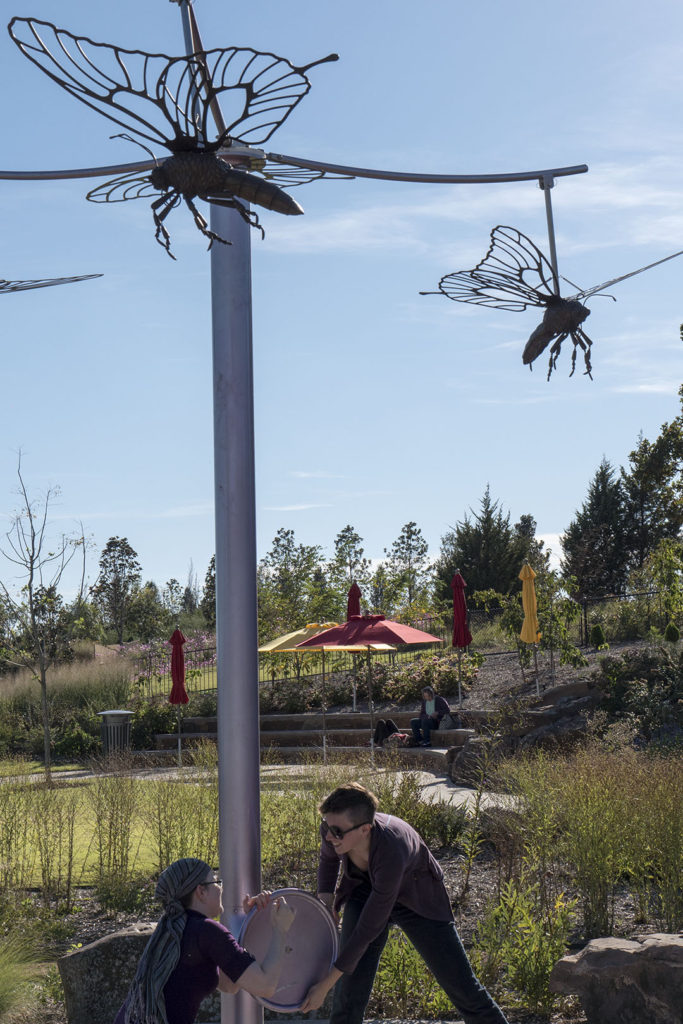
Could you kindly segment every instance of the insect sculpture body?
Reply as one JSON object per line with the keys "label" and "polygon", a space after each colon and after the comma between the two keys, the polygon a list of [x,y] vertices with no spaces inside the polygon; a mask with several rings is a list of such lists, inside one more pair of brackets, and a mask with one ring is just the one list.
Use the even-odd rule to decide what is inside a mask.
{"label": "insect sculpture body", "polygon": [[625,279],[682,254],[678,252],[639,269],[567,298],[558,295],[556,278],[548,260],[529,238],[514,227],[498,226],[491,233],[491,241],[486,257],[472,270],[447,274],[439,281],[439,292],[421,292],[421,294],[442,294],[453,300],[515,311],[523,311],[529,306],[545,307],[543,320],[529,337],[522,355],[523,363],[530,366],[541,353],[551,344],[547,379],[556,367],[563,342],[570,336],[573,344],[570,377],[574,373],[578,348],[583,351],[586,374],[592,379],[590,353],[592,341],[584,331],[582,325],[591,312],[580,300],[599,292]]}
{"label": "insect sculpture body", "polygon": [[[279,179],[293,186],[322,177],[322,172],[263,168],[263,176],[232,167],[217,154],[237,141],[249,147],[263,144],[311,89],[306,72],[315,65],[339,58],[334,54],[299,68],[283,58],[245,48],[213,49],[175,58],[93,42],[36,19],[13,18],[9,26],[10,36],[29,59],[73,96],[135,135],[134,140],[153,155],[147,144],[164,146],[171,153],[149,172],[122,174],[88,192],[87,199],[96,202],[114,202],[151,197],[157,240],[170,254],[170,237],[163,221],[183,199],[201,232],[210,240],[231,244],[211,231],[195,204],[195,198],[235,208],[248,223],[260,228],[258,216],[243,205],[239,199],[291,216],[304,211],[277,183]],[[231,100],[234,117],[215,138],[210,128],[211,107],[221,98]]]}

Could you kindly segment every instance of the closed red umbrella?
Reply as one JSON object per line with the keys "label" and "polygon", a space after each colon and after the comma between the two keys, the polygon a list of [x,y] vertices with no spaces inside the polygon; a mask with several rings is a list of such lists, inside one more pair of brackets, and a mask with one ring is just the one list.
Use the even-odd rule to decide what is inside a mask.
{"label": "closed red umbrella", "polygon": [[182,766],[181,741],[181,729],[180,706],[189,702],[189,698],[185,688],[185,665],[183,647],[187,640],[177,626],[169,641],[172,645],[171,666],[172,687],[168,702],[177,707],[178,741],[178,764]]}
{"label": "closed red umbrella", "polygon": [[356,582],[353,582],[348,592],[347,601],[347,620],[351,618],[352,615],[359,616],[360,614],[360,606],[361,592],[359,587]]}
{"label": "closed red umbrella", "polygon": [[451,587],[453,594],[453,635],[452,646],[458,648],[458,686],[459,706],[462,707],[461,665],[462,649],[468,646],[473,640],[467,624],[467,609],[464,591],[467,583],[457,570],[451,582]]}
{"label": "closed red umbrella", "polygon": [[464,591],[466,587],[466,583],[460,572],[457,570],[450,585],[453,593],[453,634],[452,647],[464,648],[470,645],[473,640],[467,624],[467,609]]}

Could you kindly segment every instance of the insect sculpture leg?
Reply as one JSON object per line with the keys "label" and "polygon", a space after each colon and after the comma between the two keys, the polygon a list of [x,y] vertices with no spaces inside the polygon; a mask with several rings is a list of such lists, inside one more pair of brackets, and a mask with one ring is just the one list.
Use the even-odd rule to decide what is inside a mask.
{"label": "insect sculpture leg", "polygon": [[180,195],[176,193],[173,192],[169,193],[165,193],[151,204],[151,207],[156,228],[155,237],[158,243],[163,246],[170,257],[175,259],[170,250],[170,237],[163,223],[168,214],[177,206],[180,201]]}
{"label": "insect sculpture leg", "polygon": [[592,380],[592,376],[591,372],[592,368],[590,356],[590,350],[592,345],[592,341],[582,328],[578,326],[572,334],[572,339],[574,343],[574,353],[573,366],[576,355],[576,345],[580,346],[584,353],[584,360],[586,368],[584,372]]}
{"label": "insect sculpture leg", "polygon": [[195,224],[205,237],[209,238],[209,250],[215,240],[227,245],[231,245],[232,243],[218,235],[210,229],[207,222],[195,205],[191,197],[183,196],[185,202],[193,215]]}
{"label": "insect sculpture leg", "polygon": [[234,198],[219,197],[215,195],[201,197],[206,201],[216,205],[227,206],[235,209],[239,214],[250,226],[258,229],[261,233],[261,237],[265,239],[265,232],[260,223],[257,213],[252,210],[247,210],[244,206],[238,199]]}
{"label": "insect sculpture leg", "polygon": [[[553,370],[556,369],[557,361],[560,354],[562,342],[569,336],[569,332],[563,332],[554,341],[550,349],[549,367],[547,376],[547,380],[549,380]],[[574,352],[574,361],[575,359],[575,350]]]}

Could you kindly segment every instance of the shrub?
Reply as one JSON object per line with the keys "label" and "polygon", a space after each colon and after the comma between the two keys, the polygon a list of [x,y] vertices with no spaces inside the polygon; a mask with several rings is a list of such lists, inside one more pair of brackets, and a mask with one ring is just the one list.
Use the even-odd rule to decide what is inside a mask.
{"label": "shrub", "polygon": [[602,626],[600,623],[596,623],[591,627],[590,634],[590,641],[592,646],[597,650],[601,650],[607,647],[604,631]]}
{"label": "shrub", "polygon": [[518,881],[506,883],[502,888],[499,898],[488,905],[484,917],[475,934],[472,960],[481,981],[495,990],[503,984],[513,990],[530,1010],[550,1014],[557,997],[549,990],[549,975],[556,962],[564,955],[572,926],[575,901],[567,901],[561,893],[551,906],[544,908],[539,900],[537,885],[531,884],[522,876]]}
{"label": "shrub", "polygon": [[664,635],[665,640],[671,643],[677,643],[680,639],[680,631],[674,622],[668,622]]}

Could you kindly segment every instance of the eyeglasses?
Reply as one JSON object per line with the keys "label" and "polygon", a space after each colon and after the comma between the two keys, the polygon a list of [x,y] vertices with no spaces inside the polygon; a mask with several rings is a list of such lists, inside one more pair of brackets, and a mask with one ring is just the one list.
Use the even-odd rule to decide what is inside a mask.
{"label": "eyeglasses", "polygon": [[220,878],[216,878],[201,884],[205,886],[216,885],[222,888],[223,884],[223,880]]}
{"label": "eyeglasses", "polygon": [[357,829],[365,824],[371,824],[370,822],[364,821],[345,830],[343,830],[337,826],[329,824],[326,819],[322,818],[322,824],[326,831],[330,833],[335,839],[342,839],[350,832]]}

